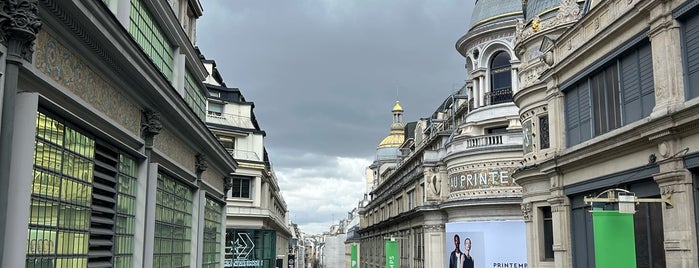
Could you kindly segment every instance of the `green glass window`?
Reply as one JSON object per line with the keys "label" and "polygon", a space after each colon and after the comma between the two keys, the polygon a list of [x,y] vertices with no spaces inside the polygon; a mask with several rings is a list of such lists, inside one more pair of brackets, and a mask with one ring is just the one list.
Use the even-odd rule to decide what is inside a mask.
{"label": "green glass window", "polygon": [[187,72],[185,79],[186,80],[185,87],[185,94],[184,98],[189,107],[195,112],[200,119],[205,120],[205,113],[206,99],[204,95],[203,91],[200,86],[189,72]]}
{"label": "green glass window", "polygon": [[205,212],[204,219],[203,257],[202,268],[209,268],[219,267],[221,262],[222,222],[222,206],[209,198],[206,198]]}
{"label": "green glass window", "polygon": [[27,250],[26,267],[86,267],[88,258],[88,247],[90,220],[90,207],[91,201],[95,143],[92,139],[67,126],[62,122],[49,117],[42,113],[37,113],[36,131],[29,226],[27,236]]}
{"label": "green glass window", "polygon": [[153,17],[141,0],[131,0],[129,32],[135,40],[152,61],[169,80],[172,80],[173,49],[160,28],[156,23]]}
{"label": "green glass window", "polygon": [[191,191],[188,187],[174,179],[159,172],[157,185],[154,254],[153,259],[154,267],[172,268],[179,267],[189,267],[190,263],[192,208],[192,195]]}
{"label": "green glass window", "polygon": [[117,208],[115,247],[115,253],[114,268],[125,268],[132,267],[132,260],[133,256],[135,224],[137,179],[136,180],[137,172],[136,162],[132,159],[124,155],[120,155],[119,164]]}
{"label": "green glass window", "polygon": [[119,182],[114,186],[118,192],[118,215],[115,229],[118,235],[113,246],[98,244],[100,237],[90,237],[90,229],[96,226],[102,229],[111,230],[102,219],[109,216],[95,217],[94,212],[99,213],[99,209],[92,210],[96,207],[109,207],[109,204],[93,202],[93,196],[102,192],[109,191],[103,183],[109,175],[94,172],[100,164],[103,171],[106,166],[104,157],[108,151],[93,139],[71,127],[63,121],[39,112],[37,116],[29,226],[27,236],[27,248],[26,267],[36,268],[87,267],[89,261],[98,262],[110,257],[92,255],[88,253],[91,244],[94,250],[107,250],[115,254],[114,267],[131,267],[131,256],[133,252],[133,243],[136,185],[136,168],[135,161],[125,156],[119,157]]}

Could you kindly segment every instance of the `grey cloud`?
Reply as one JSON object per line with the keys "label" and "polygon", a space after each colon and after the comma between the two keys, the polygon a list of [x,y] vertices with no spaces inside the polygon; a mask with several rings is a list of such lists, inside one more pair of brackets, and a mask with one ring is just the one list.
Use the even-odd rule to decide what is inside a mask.
{"label": "grey cloud", "polygon": [[[404,117],[407,122],[429,116],[451,91],[462,85],[466,77],[463,60],[454,47],[455,42],[466,32],[473,2],[460,0],[434,0],[428,1],[406,0],[304,0],[282,1],[256,0],[203,0],[204,14],[198,25],[198,45],[207,58],[215,60],[228,86],[240,88],[247,100],[256,102],[255,114],[261,126],[267,132],[266,145],[276,170],[290,170],[299,166],[318,173],[313,177],[332,176],[332,172],[319,168],[310,168],[315,164],[321,167],[338,164],[321,159],[294,159],[305,152],[320,156],[365,157],[372,154],[383,137],[388,134],[391,121],[391,108],[397,96],[406,110]],[[290,205],[291,212],[298,209]]]}

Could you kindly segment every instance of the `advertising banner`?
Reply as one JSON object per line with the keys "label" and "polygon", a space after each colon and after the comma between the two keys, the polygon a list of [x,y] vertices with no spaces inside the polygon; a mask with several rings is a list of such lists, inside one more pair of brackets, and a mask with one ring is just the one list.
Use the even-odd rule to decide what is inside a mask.
{"label": "advertising banner", "polygon": [[386,268],[398,268],[399,266],[398,249],[398,245],[397,241],[386,241],[385,243],[386,259]]}
{"label": "advertising banner", "polygon": [[351,263],[350,267],[352,268],[356,268],[360,267],[358,265],[358,245],[354,244],[352,244],[351,247],[351,260],[350,258]]}
{"label": "advertising banner", "polygon": [[524,221],[475,221],[473,222],[455,222],[446,224],[446,257],[447,268],[503,268],[508,267],[527,268],[527,255],[525,225]]}
{"label": "advertising banner", "polygon": [[600,268],[615,267],[613,268],[636,267],[636,259],[633,214],[624,214],[614,211],[592,210],[594,242],[595,260],[596,267]]}

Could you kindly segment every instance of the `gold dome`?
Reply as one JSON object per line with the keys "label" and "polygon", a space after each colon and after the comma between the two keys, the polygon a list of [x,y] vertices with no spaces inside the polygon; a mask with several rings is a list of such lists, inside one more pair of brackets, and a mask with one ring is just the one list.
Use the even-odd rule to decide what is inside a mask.
{"label": "gold dome", "polygon": [[392,111],[395,112],[402,111],[400,112],[404,111],[402,107],[399,102],[400,101],[396,101],[396,103],[393,108]]}
{"label": "gold dome", "polygon": [[381,142],[378,147],[379,149],[382,148],[396,148],[400,146],[404,141],[404,134],[402,129],[397,130],[393,129],[388,136],[385,137]]}

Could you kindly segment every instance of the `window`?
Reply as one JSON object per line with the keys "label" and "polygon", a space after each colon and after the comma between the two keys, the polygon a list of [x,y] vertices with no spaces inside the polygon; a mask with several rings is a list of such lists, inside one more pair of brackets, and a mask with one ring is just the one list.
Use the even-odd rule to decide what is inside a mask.
{"label": "window", "polygon": [[[699,15],[693,15],[692,17],[685,20],[682,26],[683,28],[683,35],[684,51],[686,59],[685,61],[686,85],[685,84],[686,92],[686,99],[691,99],[699,97]],[[687,14],[692,14],[690,10]],[[693,11],[696,12],[696,7]]]}
{"label": "window", "polygon": [[187,71],[185,78],[185,93],[184,98],[189,107],[193,110],[198,117],[203,120],[205,115],[204,111],[206,103],[207,103],[201,88],[201,84],[196,82],[191,74]]}
{"label": "window", "polygon": [[415,206],[415,191],[413,190],[411,190],[407,192],[408,198],[408,209],[410,210],[414,208]]}
{"label": "window", "polygon": [[543,260],[550,261],[554,261],[553,240],[553,232],[552,215],[551,206],[540,207],[541,218],[542,216],[543,238],[543,246],[541,247],[543,250]]}
{"label": "window", "polygon": [[222,229],[222,212],[223,206],[212,200],[207,197],[206,200],[204,220],[203,254],[202,268],[211,268],[218,267],[221,262],[221,247],[222,235],[221,237]]}
{"label": "window", "polygon": [[550,147],[549,128],[549,119],[547,114],[539,117],[539,128],[540,148],[542,149],[546,149]]}
{"label": "window", "polygon": [[608,132],[621,126],[638,120],[649,115],[655,105],[654,92],[652,58],[650,44],[646,42],[626,51],[623,55],[609,61],[605,66],[585,77],[581,81],[565,90],[565,106],[566,134],[568,146],[578,144],[591,138]]}
{"label": "window", "polygon": [[233,185],[231,191],[233,199],[234,198],[243,198],[250,199],[251,197],[251,179],[249,178],[233,178]]}
{"label": "window", "polygon": [[27,234],[26,267],[86,267],[101,263],[113,263],[119,267],[131,267],[132,262],[135,206],[135,176],[137,172],[134,160],[119,153],[108,145],[87,135],[73,127],[67,122],[55,118],[42,111],[37,114],[33,172],[29,223]]}
{"label": "window", "polygon": [[235,149],[235,137],[227,136],[219,136],[219,140],[224,148],[230,151]]}
{"label": "window", "polygon": [[131,0],[130,17],[129,32],[136,42],[149,57],[159,70],[165,75],[168,80],[172,80],[173,51],[172,47],[165,37],[162,31],[145,5],[139,0]]}
{"label": "window", "polygon": [[221,96],[220,91],[210,90],[208,90],[209,95],[210,97],[214,97],[219,98]]}
{"label": "window", "polygon": [[490,66],[490,73],[491,91],[488,92],[486,101],[489,101],[490,104],[497,104],[512,101],[512,89],[511,87],[512,83],[510,57],[508,53],[504,51],[498,51],[492,59]]}
{"label": "window", "polygon": [[154,252],[153,261],[153,267],[189,267],[190,261],[192,227],[192,212],[193,210],[192,193],[190,189],[182,183],[171,177],[158,172],[156,199],[155,232]]}
{"label": "window", "polygon": [[395,203],[396,201],[397,207],[397,214],[399,214],[403,212],[404,211],[403,208],[404,207],[402,197],[397,197]]}
{"label": "window", "polygon": [[122,268],[131,267],[134,244],[135,222],[136,207],[137,173],[136,162],[130,158],[121,154],[119,164],[119,182],[117,204],[116,236],[115,241],[116,247],[115,254],[114,267]]}
{"label": "window", "polygon": [[207,112],[208,110],[208,115],[221,116],[222,116],[223,110],[223,104],[209,101],[208,103]]}
{"label": "window", "polygon": [[507,126],[501,126],[499,127],[487,128],[486,131],[487,134],[502,134],[507,133]]}

